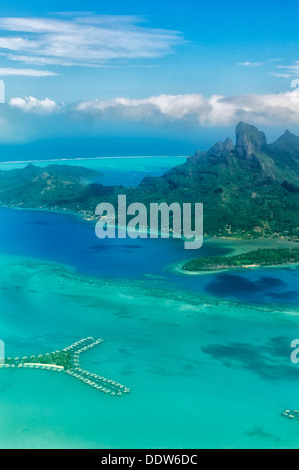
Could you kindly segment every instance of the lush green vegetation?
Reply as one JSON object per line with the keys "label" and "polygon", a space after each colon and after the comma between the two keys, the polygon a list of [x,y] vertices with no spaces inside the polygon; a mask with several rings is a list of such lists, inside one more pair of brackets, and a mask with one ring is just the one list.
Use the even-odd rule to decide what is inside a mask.
{"label": "lush green vegetation", "polygon": [[73,364],[72,355],[70,352],[59,351],[57,352],[51,353],[43,355],[33,356],[28,357],[19,359],[17,358],[7,358],[5,361],[6,364],[13,365],[17,365],[21,363],[34,364],[38,363],[39,364],[45,364],[49,365],[62,366],[65,370],[69,370],[73,368]]}
{"label": "lush green vegetation", "polygon": [[65,210],[80,213],[88,218],[95,218],[95,207],[102,202],[111,202],[116,208],[118,194],[126,194],[128,203],[137,202],[143,203],[148,207],[153,202],[204,203],[204,235],[247,238],[270,237],[282,237],[299,240],[299,138],[288,131],[271,145],[267,145],[265,135],[253,127],[241,122],[236,129],[236,145],[229,139],[218,143],[204,153],[198,151],[183,164],[168,171],[161,177],[146,177],[137,188],[107,187],[93,181],[99,174],[86,168],[63,165],[53,165],[43,168],[30,165],[20,170],[0,171],[0,204],[17,207]]}
{"label": "lush green vegetation", "polygon": [[260,249],[242,254],[229,256],[209,257],[198,258],[189,261],[182,266],[185,271],[197,272],[202,271],[210,271],[249,266],[270,266],[294,263],[299,263],[299,248],[293,249]]}
{"label": "lush green vegetation", "polygon": [[128,191],[128,198],[149,204],[155,195],[156,202],[202,202],[204,206],[204,233],[208,235],[245,238],[272,237],[283,237],[298,239],[299,215],[299,138],[287,132],[275,143],[270,145],[265,143],[265,136],[252,126],[241,123],[236,127],[237,139],[235,147],[230,139],[215,145],[206,152],[198,152],[185,163],[170,170],[159,178],[146,177],[139,187]]}
{"label": "lush green vegetation", "polygon": [[60,210],[66,210],[76,212],[87,210],[91,207],[93,214],[96,206],[103,197],[107,197],[114,189],[92,182],[92,181],[100,176],[99,172],[82,167],[66,165],[50,165],[43,168],[30,164],[26,168],[7,171],[0,171],[0,204],[17,207],[32,208],[40,208]]}

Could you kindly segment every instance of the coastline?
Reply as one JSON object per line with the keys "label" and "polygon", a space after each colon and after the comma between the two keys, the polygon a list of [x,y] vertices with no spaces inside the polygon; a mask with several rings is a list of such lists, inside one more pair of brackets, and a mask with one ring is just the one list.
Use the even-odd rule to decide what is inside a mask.
{"label": "coastline", "polygon": [[[226,248],[230,251],[230,255],[237,255],[260,248],[278,249],[279,248],[298,248],[298,242],[293,241],[283,238],[267,238],[245,239],[234,237],[218,237],[204,236],[204,245],[213,248],[212,246]],[[224,268],[199,271],[188,271],[183,269],[182,266],[191,259],[182,259],[163,267],[166,271],[183,276],[197,276],[210,275],[228,272],[235,269],[244,270],[249,269],[253,270],[264,269],[271,269],[289,267],[297,269],[299,263],[289,263],[273,265],[258,265],[260,264],[245,266],[232,266]],[[59,209],[41,208],[31,208],[15,206],[11,206],[0,204],[0,207],[10,209],[32,212],[46,212],[76,217],[79,220],[86,223],[96,222],[97,216],[90,216],[74,211]],[[150,239],[150,232],[148,229],[143,231],[146,232]],[[169,238],[173,238],[171,232]],[[118,227],[117,222],[115,227]],[[121,225],[119,228],[123,228]]]}
{"label": "coastline", "polygon": [[[229,244],[229,242],[237,243],[242,243],[242,247],[234,246],[232,248],[234,254],[239,254],[249,250],[243,249],[246,244],[256,245],[256,248],[262,248],[261,243],[270,244],[274,242],[283,245],[279,247],[298,247],[299,241],[295,241],[284,237],[269,237],[249,238],[229,237],[221,236],[219,237],[205,234],[203,238],[205,243],[214,243]],[[28,211],[35,211],[48,212],[75,216],[87,222],[94,222],[98,220],[98,216],[93,213],[89,213],[88,211],[78,212],[66,209],[60,209],[40,207],[26,207],[11,205],[0,204],[0,207]],[[150,234],[149,228],[148,229],[140,230],[140,232]],[[184,241],[189,241],[182,236],[181,239]],[[118,228],[117,219],[116,220],[115,226]],[[172,238],[172,232],[168,238]],[[124,227],[120,226],[120,229]]]}
{"label": "coastline", "polygon": [[[71,291],[77,293],[74,295],[81,299],[83,290],[93,295],[97,298],[101,298],[102,293],[111,291],[117,287],[118,295],[120,299],[127,296],[128,289],[138,298],[147,297],[168,302],[174,303],[183,301],[194,307],[202,308],[205,307],[216,307],[220,306],[229,308],[233,310],[272,312],[289,315],[298,315],[298,311],[294,306],[290,305],[286,306],[278,303],[258,304],[248,302],[244,303],[239,301],[216,296],[203,293],[199,294],[185,289],[181,290],[170,290],[158,285],[155,281],[118,278],[110,278],[88,275],[80,273],[74,270],[68,265],[55,262],[36,259],[29,256],[13,255],[0,253],[0,262],[9,270],[15,271],[19,266],[26,271],[26,273],[34,278],[39,274],[39,279],[47,285],[52,285],[55,291],[64,295],[66,286],[70,287]],[[112,302],[117,301],[114,297],[109,297]],[[222,313],[225,314],[225,308]]]}
{"label": "coastline", "polygon": [[[236,255],[259,249],[298,248],[298,244],[299,243],[284,239],[262,238],[250,240],[219,238],[213,238],[204,241],[205,245],[215,245],[230,249],[231,251],[230,255]],[[183,269],[182,266],[189,260],[185,259],[167,266],[168,270],[180,275],[191,276],[197,276],[215,274],[224,272],[228,272],[232,270],[239,269],[271,269],[289,267],[295,267],[299,265],[298,263],[291,263],[268,265],[260,265],[260,264],[244,266],[231,266],[226,268],[197,271],[188,271]]]}
{"label": "coastline", "polygon": [[[124,281],[129,289],[138,284],[152,289],[158,288],[161,294],[167,289],[173,293],[168,298],[174,299],[174,289],[183,296],[185,292],[192,292],[200,298],[212,298],[221,304],[231,297],[227,292],[219,290],[209,291],[207,284],[211,281],[218,283],[218,273],[207,278],[190,278],[186,272],[179,272],[175,273],[167,271],[170,263],[178,264],[184,257],[194,257],[194,253],[185,252],[180,243],[174,243],[169,240],[165,240],[165,250],[161,241],[142,240],[138,242],[128,240],[128,249],[123,249],[122,241],[108,240],[104,243],[97,243],[92,226],[77,218],[52,214],[44,212],[32,212],[25,210],[19,212],[11,211],[7,208],[1,211],[2,222],[11,221],[3,233],[6,237],[10,237],[11,229],[17,230],[20,223],[26,227],[27,220],[32,224],[34,220],[49,221],[51,227],[41,225],[36,231],[32,225],[37,243],[28,244],[26,240],[20,249],[14,242],[10,242],[7,251],[5,241],[2,246],[2,251],[20,256],[25,260],[27,255],[33,260],[38,260],[43,264],[45,270],[53,271],[51,266],[55,265],[57,272],[62,264],[68,272],[77,273],[105,284],[122,285]],[[233,296],[237,303],[250,303],[262,305],[270,301],[274,310],[280,305],[284,294],[279,297],[266,299],[266,297],[254,298],[249,291],[245,298],[242,294]],[[229,241],[212,239],[214,240],[205,240],[203,250],[196,255],[224,253],[228,251],[220,249]],[[59,242],[60,233],[68,234],[76,233],[73,245],[71,241],[71,249],[64,249]],[[295,292],[298,272],[290,269],[286,276],[290,278],[290,285]],[[39,247],[38,238],[47,237],[50,232],[49,244],[43,248]],[[230,241],[230,246],[243,246],[242,241]],[[111,247],[118,247],[114,257],[115,261],[111,263],[112,254]],[[148,254],[150,262],[145,261],[141,262],[141,254]],[[269,243],[273,244],[273,240],[260,240],[261,243]],[[296,300],[289,299],[287,304],[294,305]],[[143,250],[135,249],[136,244],[143,246]],[[259,277],[250,270],[248,276]],[[278,276],[285,276],[277,268]],[[265,270],[261,276],[267,276]],[[285,292],[283,285],[280,291]],[[27,229],[31,232],[31,224]],[[157,278],[157,274],[163,277]],[[232,285],[231,290],[236,288]],[[169,254],[164,255],[165,251]],[[294,299],[298,298],[297,294]]]}
{"label": "coastline", "polygon": [[224,268],[207,270],[197,271],[191,271],[185,270],[181,267],[184,265],[185,261],[169,265],[169,270],[174,273],[188,276],[196,275],[194,276],[203,275],[209,275],[213,274],[224,273],[234,270],[245,270],[249,269],[253,270],[264,269],[271,269],[284,268],[291,267],[295,269],[299,266],[298,262],[294,263],[290,263],[271,265],[259,265],[233,266]]}
{"label": "coastline", "polygon": [[148,155],[141,156],[118,156],[86,157],[79,157],[59,158],[55,158],[43,160],[28,160],[8,161],[0,162],[0,166],[10,164],[8,165],[14,164],[18,164],[41,163],[45,164],[49,162],[61,162],[66,163],[64,162],[81,161],[95,161],[99,160],[128,159],[140,159],[145,158],[143,159],[154,158],[165,158],[163,159],[170,158],[189,158],[189,156],[180,155],[176,156],[170,155],[160,155],[156,156]]}
{"label": "coastline", "polygon": [[25,207],[9,205],[0,204],[0,208],[3,208],[12,209],[24,211],[41,212],[45,212],[61,214],[67,215],[74,216],[82,220],[85,220],[86,222],[93,221],[93,219],[86,218],[86,216],[81,213],[69,210],[59,209],[41,208],[43,207],[37,208]]}

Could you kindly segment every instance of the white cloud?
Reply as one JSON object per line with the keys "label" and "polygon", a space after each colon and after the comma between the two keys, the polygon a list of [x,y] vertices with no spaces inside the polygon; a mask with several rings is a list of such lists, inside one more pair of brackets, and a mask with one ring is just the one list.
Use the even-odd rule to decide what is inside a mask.
{"label": "white cloud", "polygon": [[140,23],[144,20],[140,17],[128,16],[87,15],[79,17],[70,17],[66,15],[61,18],[44,19],[40,18],[0,18],[0,29],[6,33],[0,38],[0,50],[6,51],[7,59],[41,65],[92,65],[131,59],[141,59],[161,57],[171,52],[174,46],[184,42],[180,33],[176,31],[149,28]]}
{"label": "white cloud", "polygon": [[83,121],[93,119],[97,121],[145,121],[156,126],[162,121],[167,122],[175,122],[194,123],[201,126],[227,126],[236,124],[240,120],[266,125],[299,124],[299,88],[290,88],[289,92],[283,93],[259,95],[255,94],[226,97],[219,95],[213,95],[207,98],[200,94],[170,95],[164,95],[154,96],[142,99],[133,99],[122,97],[106,100],[97,100],[81,102],[75,106],[59,104],[48,98],[40,100],[33,97],[11,99],[9,103],[10,108],[19,109],[26,113],[51,115],[63,113],[68,122],[74,121],[78,122],[79,115]]}
{"label": "white cloud", "polygon": [[17,51],[28,47],[34,47],[34,43],[33,43],[27,39],[25,39],[18,37],[0,37],[0,49],[8,49],[13,51]]}
{"label": "white cloud", "polygon": [[294,71],[298,71],[299,69],[299,64],[297,64],[296,62],[292,65],[287,65],[281,66],[277,66],[277,68],[282,69],[286,69]]}
{"label": "white cloud", "polygon": [[57,76],[57,74],[53,72],[49,71],[41,70],[29,69],[25,69],[5,68],[1,68],[0,66],[0,76],[19,76],[42,77],[53,76]]}
{"label": "white cloud", "polygon": [[132,132],[136,123],[148,129],[160,128],[164,132],[190,131],[195,132],[196,128],[221,127],[233,126],[241,120],[259,126],[268,126],[273,125],[289,127],[299,125],[299,86],[285,93],[257,95],[242,95],[227,97],[216,95],[205,97],[200,94],[176,95],[164,95],[154,96],[142,99],[117,98],[103,101],[98,100],[82,102],[76,105],[66,105],[58,103],[48,98],[40,99],[32,97],[11,99],[9,103],[0,105],[0,142],[25,142],[47,137],[68,136],[105,135],[106,130],[112,129],[115,135],[124,122],[128,132]]}
{"label": "white cloud", "polygon": [[205,108],[207,103],[206,99],[201,95],[195,94],[190,95],[161,95],[143,99],[130,99],[122,97],[114,99],[102,101],[97,100],[84,102],[79,103],[76,107],[76,111],[81,111],[90,112],[94,114],[101,112],[103,113],[111,111],[120,112],[128,112],[132,116],[141,116],[146,117],[158,111],[162,114],[178,119],[182,119],[185,115],[197,113],[199,109]]}
{"label": "white cloud", "polygon": [[104,101],[88,101],[79,103],[75,108],[77,112],[88,114],[100,119],[109,119],[156,120],[159,116],[169,120],[194,120],[203,126],[222,126],[231,125],[241,120],[263,124],[299,123],[299,98],[297,90],[284,93],[257,95],[242,95],[231,97],[216,95],[207,98],[200,94],[178,95],[162,95],[141,99],[118,98]]}
{"label": "white cloud", "polygon": [[262,62],[244,62],[240,63],[237,63],[237,65],[247,67],[259,67],[264,65],[264,63]]}
{"label": "white cloud", "polygon": [[280,78],[289,78],[293,76],[289,74],[277,73],[271,73],[272,76]]}
{"label": "white cloud", "polygon": [[12,98],[9,103],[10,107],[15,107],[20,109],[26,113],[50,114],[55,113],[53,112],[58,112],[61,108],[56,102],[47,98],[40,100],[36,98],[32,97],[28,97],[24,99],[22,98]]}
{"label": "white cloud", "polygon": [[[47,65],[53,65],[70,66],[74,65],[72,61],[68,61],[64,59],[57,58],[41,57],[34,57],[23,55],[13,55],[9,54],[7,57],[9,60],[22,62],[27,64],[34,65],[42,66]],[[85,64],[88,65],[90,64]]]}
{"label": "white cloud", "polygon": [[297,75],[298,75],[299,71],[299,62],[297,61],[296,61],[291,65],[281,65],[277,66],[277,69],[284,70],[285,70],[286,73],[292,76]]}

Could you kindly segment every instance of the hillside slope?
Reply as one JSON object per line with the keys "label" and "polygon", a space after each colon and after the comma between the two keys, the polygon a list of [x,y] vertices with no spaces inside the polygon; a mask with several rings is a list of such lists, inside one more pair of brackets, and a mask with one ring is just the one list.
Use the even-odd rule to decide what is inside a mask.
{"label": "hillside slope", "polygon": [[298,236],[299,216],[299,138],[287,132],[271,146],[267,144],[265,135],[253,126],[240,122],[236,129],[236,145],[229,139],[218,143],[205,152],[197,151],[194,156],[188,158],[187,162],[174,168],[157,178],[148,177],[144,179],[140,186],[129,191],[129,200],[141,201],[149,204],[155,198],[156,202],[162,201],[171,202],[202,202],[204,206],[204,232],[210,235],[229,235],[272,236],[276,234],[293,237]]}

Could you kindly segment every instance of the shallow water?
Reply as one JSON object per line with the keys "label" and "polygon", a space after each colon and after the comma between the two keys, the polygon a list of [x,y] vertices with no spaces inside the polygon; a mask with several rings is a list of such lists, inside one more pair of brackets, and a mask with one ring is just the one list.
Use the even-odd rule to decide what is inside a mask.
{"label": "shallow water", "polygon": [[108,185],[136,186],[142,181],[143,177],[149,174],[152,176],[160,176],[174,166],[182,164],[186,161],[186,157],[103,157],[101,158],[89,158],[61,159],[20,162],[0,162],[0,170],[7,170],[19,168],[23,168],[30,163],[42,167],[52,164],[63,164],[80,166],[99,171],[100,175],[91,182],[97,182]]}
{"label": "shallow water", "polygon": [[182,276],[168,270],[167,266],[184,258],[225,253],[240,246],[240,242],[207,241],[199,251],[183,250],[183,243],[177,240],[97,240],[93,225],[74,216],[36,211],[24,211],[0,208],[0,338],[5,341],[7,357],[45,353],[62,348],[85,336],[102,337],[104,344],[81,355],[83,367],[124,383],[131,388],[131,394],[116,398],[107,396],[64,374],[35,370],[0,370],[0,448],[7,448],[139,448],[297,448],[299,444],[299,423],[281,417],[280,413],[287,408],[299,409],[299,366],[290,362],[290,342],[299,336],[298,303],[298,269],[288,268],[280,269],[237,270],[205,276]]}
{"label": "shallow water", "polygon": [[221,447],[297,447],[299,443],[298,423],[284,419],[279,415],[284,408],[298,408],[298,389],[299,367],[290,363],[290,342],[298,333],[298,319],[293,309],[272,311],[266,307],[244,306],[188,293],[166,291],[143,281],[106,281],[79,277],[58,266],[43,264],[17,257],[1,256],[0,263],[2,337],[5,341],[7,356],[40,353],[61,348],[84,336],[90,335],[104,338],[104,344],[82,355],[82,365],[92,371],[102,373],[131,387],[131,394],[115,399],[106,396],[65,375],[47,371],[27,370],[2,370],[0,376],[1,447],[99,447],[103,448],[166,447],[174,448]]}
{"label": "shallow water", "polygon": [[[181,260],[201,256],[221,255],[232,252],[234,242],[222,242],[206,241],[200,250],[184,250],[183,241],[174,239],[108,239],[100,240],[95,235],[95,223],[87,222],[76,216],[40,211],[18,210],[0,207],[0,253],[30,256],[36,259],[56,262],[70,266],[79,273],[100,277],[135,279],[141,279],[155,277],[168,288],[186,289],[228,299],[260,303],[285,303],[297,305],[299,300],[298,280],[299,276],[298,269],[289,268],[271,269],[233,270],[229,272],[212,274],[201,276],[175,274],[167,267]],[[238,248],[239,242],[234,243]],[[271,241],[271,245],[278,242]],[[248,250],[252,249],[249,243]]]}

